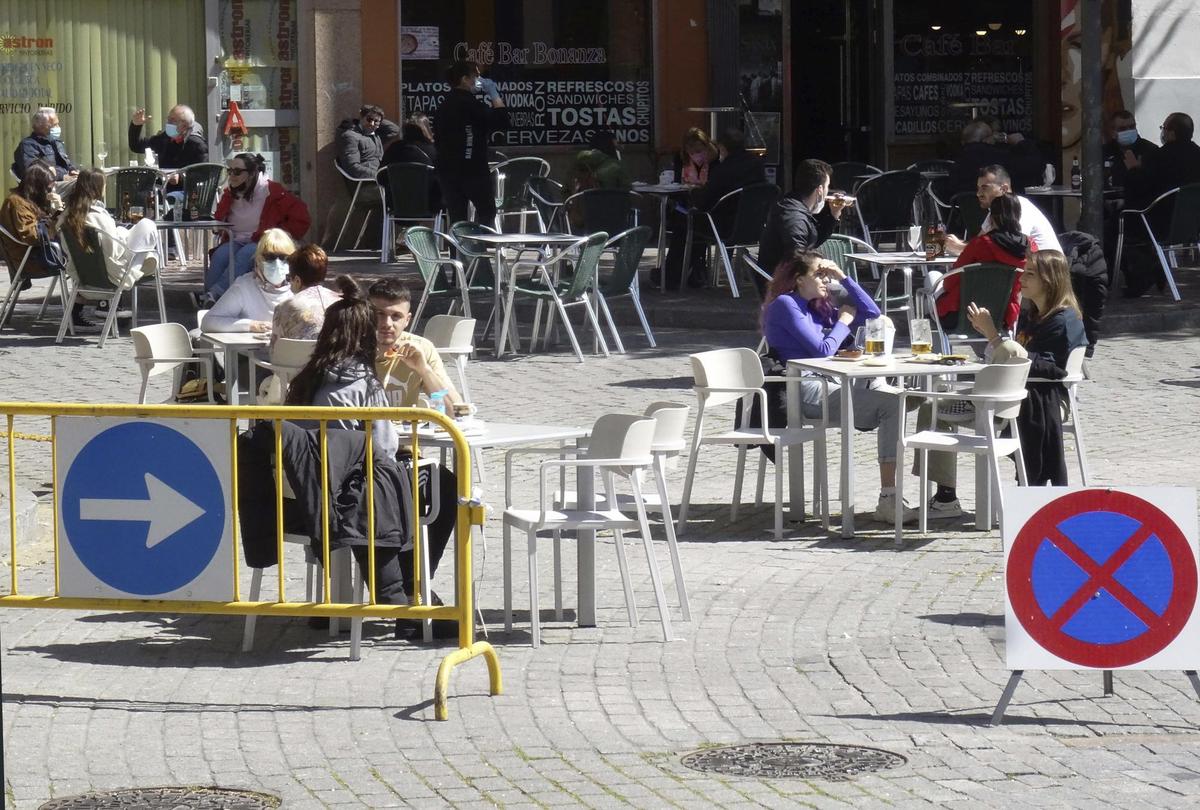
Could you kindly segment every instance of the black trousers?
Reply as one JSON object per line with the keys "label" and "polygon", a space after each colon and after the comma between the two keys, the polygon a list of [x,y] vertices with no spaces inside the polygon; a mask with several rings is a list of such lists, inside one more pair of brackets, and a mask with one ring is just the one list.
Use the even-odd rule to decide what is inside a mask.
{"label": "black trousers", "polygon": [[[679,289],[683,275],[683,257],[686,250],[687,238],[687,216],[674,209],[668,211],[667,224],[671,233],[664,270],[667,289]],[[692,247],[688,277],[703,281],[705,277],[707,248],[708,242],[696,239]]]}
{"label": "black trousers", "polygon": [[475,221],[489,227],[493,227],[496,214],[496,202],[490,173],[485,171],[482,175],[439,174],[438,178],[441,188],[442,196],[452,224],[468,220],[469,203],[475,206]]}

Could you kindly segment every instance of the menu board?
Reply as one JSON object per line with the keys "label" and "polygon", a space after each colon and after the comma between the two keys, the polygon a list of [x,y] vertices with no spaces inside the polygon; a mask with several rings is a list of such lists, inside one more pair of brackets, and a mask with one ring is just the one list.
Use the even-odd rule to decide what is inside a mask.
{"label": "menu board", "polygon": [[973,117],[996,118],[1003,132],[1031,132],[1033,128],[1033,72],[1027,37],[996,35],[979,36],[973,32],[934,34],[898,34],[895,43],[893,86],[893,134],[897,140],[939,140],[948,135],[956,136]]}
{"label": "menu board", "polygon": [[509,111],[510,129],[493,135],[492,144],[497,147],[582,146],[599,130],[611,131],[623,147],[652,143],[654,117],[652,67],[649,63],[649,7],[646,0],[575,0],[548,18],[529,16],[507,3],[495,5],[494,30],[480,23],[489,4],[464,4],[459,0],[406,0],[404,34],[410,37],[402,71],[402,91],[405,117],[417,111],[433,116],[449,91],[443,70],[454,60],[476,61],[483,76],[495,81]]}

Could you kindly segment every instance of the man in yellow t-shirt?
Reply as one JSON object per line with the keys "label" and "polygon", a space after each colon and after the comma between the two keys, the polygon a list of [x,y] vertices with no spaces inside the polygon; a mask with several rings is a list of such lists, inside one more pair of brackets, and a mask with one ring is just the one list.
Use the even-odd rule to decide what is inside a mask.
{"label": "man in yellow t-shirt", "polygon": [[[425,338],[405,331],[411,319],[411,293],[399,279],[383,279],[372,284],[367,294],[376,314],[377,348],[376,373],[395,405],[410,407],[418,405],[418,395],[445,391],[447,413],[461,400],[446,374],[442,360],[431,342]],[[442,464],[439,468],[439,515],[429,527],[429,559],[431,576],[436,573],[438,564],[454,530],[457,512],[457,481],[452,469]],[[445,620],[434,620],[434,635],[438,638],[451,638],[457,635],[457,622]],[[408,557],[401,564],[405,593],[412,594],[411,555],[400,555]],[[416,633],[421,623],[399,620],[397,624],[397,637]],[[421,500],[427,504],[429,495],[422,475]],[[442,604],[436,594],[432,594],[433,604]],[[403,447],[400,455],[408,453]]]}

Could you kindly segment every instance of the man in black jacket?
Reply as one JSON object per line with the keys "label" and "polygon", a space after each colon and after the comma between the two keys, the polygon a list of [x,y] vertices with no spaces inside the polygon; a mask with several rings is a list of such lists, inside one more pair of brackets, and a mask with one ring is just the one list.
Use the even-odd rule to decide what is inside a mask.
{"label": "man in black jacket", "polygon": [[[815,250],[832,234],[843,212],[845,203],[839,199],[826,200],[832,173],[831,165],[821,160],[809,159],[801,162],[795,170],[791,192],[779,200],[770,211],[759,243],[758,264],[767,273],[772,275],[779,263],[800,251]],[[756,274],[754,280],[761,293],[765,291],[766,281]]]}
{"label": "man in black jacket", "polygon": [[137,109],[132,116],[128,132],[128,145],[132,153],[141,154],[148,148],[153,150],[157,158],[157,165],[164,169],[175,169],[208,161],[208,147],[202,127],[196,123],[193,109],[179,103],[169,111],[164,129],[148,137],[142,137],[143,126],[149,118],[144,108]]}
{"label": "man in black jacket", "polygon": [[1111,185],[1118,188],[1126,188],[1128,169],[1125,159],[1125,153],[1132,153],[1138,164],[1142,163],[1152,154],[1159,150],[1159,146],[1140,136],[1133,113],[1123,109],[1112,115],[1110,121],[1113,133],[1113,140],[1104,147],[1104,164],[1110,167]]}
{"label": "man in black jacket", "polygon": [[386,119],[382,108],[374,105],[364,105],[360,110],[358,119],[344,119],[339,125],[336,139],[338,164],[351,178],[374,179],[380,168],[387,141],[400,134],[397,125]]}
{"label": "man in black jacket", "polygon": [[78,175],[78,169],[70,159],[61,138],[61,129],[56,111],[51,107],[41,107],[31,117],[32,133],[20,141],[14,153],[14,161],[12,171],[19,181],[23,179],[25,171],[30,164],[40,160],[55,172],[55,178],[59,181]]}
{"label": "man in black jacket", "polygon": [[[735,129],[728,129],[718,140],[719,162],[710,167],[707,183],[691,193],[691,208],[700,211],[710,211],[720,199],[731,192],[753,184],[765,182],[765,174],[761,158],[746,151],[744,133]],[[687,230],[685,217],[677,212],[670,219],[672,234],[667,256],[666,268],[667,288],[678,289],[682,273],[683,255],[686,249]],[[705,286],[705,250],[694,248],[691,253],[688,287],[698,288]]]}
{"label": "man in black jacket", "polygon": [[[479,69],[475,62],[457,61],[446,71],[451,90],[436,112],[433,122],[434,140],[437,146],[437,170],[443,197],[452,223],[467,220],[468,204],[475,204],[475,221],[491,227],[495,224],[496,204],[488,163],[488,147],[492,134],[509,126],[508,113],[494,81],[480,78]],[[476,88],[485,91],[482,102],[474,96]]]}

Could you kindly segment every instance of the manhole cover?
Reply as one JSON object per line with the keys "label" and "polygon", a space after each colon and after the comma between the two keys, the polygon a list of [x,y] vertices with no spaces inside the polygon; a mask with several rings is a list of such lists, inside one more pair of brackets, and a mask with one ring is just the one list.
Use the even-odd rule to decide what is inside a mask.
{"label": "manhole cover", "polygon": [[683,756],[682,764],[696,770],[744,777],[821,779],[833,781],[846,781],[860,774],[892,768],[904,764],[907,760],[899,755],[875,748],[819,743],[759,743],[710,749]]}
{"label": "manhole cover", "polygon": [[276,796],[240,790],[205,787],[160,787],[96,792],[53,800],[41,805],[39,810],[168,810],[273,810],[282,804]]}

